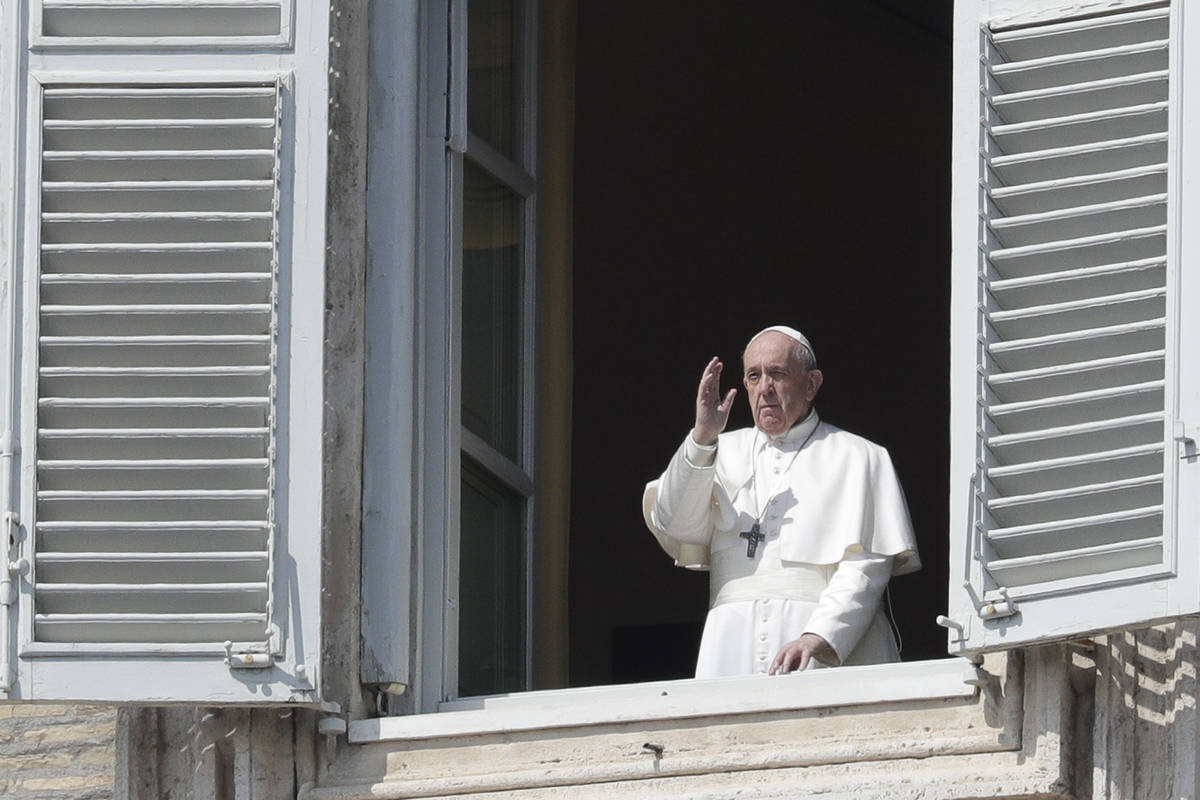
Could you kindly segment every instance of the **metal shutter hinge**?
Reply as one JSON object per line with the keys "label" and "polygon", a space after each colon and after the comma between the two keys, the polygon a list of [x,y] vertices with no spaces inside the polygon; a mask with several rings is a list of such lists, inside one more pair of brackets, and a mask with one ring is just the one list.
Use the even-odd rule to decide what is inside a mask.
{"label": "metal shutter hinge", "polygon": [[9,607],[16,601],[17,594],[13,582],[13,575],[26,575],[30,570],[29,559],[21,558],[14,561],[8,561],[0,578],[0,606]]}
{"label": "metal shutter hinge", "polygon": [[1179,458],[1184,459],[1195,459],[1200,453],[1197,448],[1197,440],[1200,436],[1200,432],[1193,426],[1187,426],[1183,420],[1175,420],[1173,427],[1173,436],[1179,447]]}

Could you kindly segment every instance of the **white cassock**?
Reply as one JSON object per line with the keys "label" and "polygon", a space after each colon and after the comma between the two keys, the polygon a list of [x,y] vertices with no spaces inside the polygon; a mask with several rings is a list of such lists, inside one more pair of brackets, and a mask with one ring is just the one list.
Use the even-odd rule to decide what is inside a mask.
{"label": "white cassock", "polygon": [[[704,448],[687,437],[659,479],[647,485],[643,499],[645,521],[663,548],[682,567],[710,570],[710,602],[695,677],[765,673],[782,646],[808,632],[821,636],[833,649],[827,665],[875,663],[898,660],[897,646],[879,601],[890,576],[918,570],[920,564],[906,503],[887,450],[865,439],[819,420],[815,410],[787,433],[774,439],[752,427],[721,434],[716,445]],[[753,550],[744,536],[758,520],[764,539]]]}

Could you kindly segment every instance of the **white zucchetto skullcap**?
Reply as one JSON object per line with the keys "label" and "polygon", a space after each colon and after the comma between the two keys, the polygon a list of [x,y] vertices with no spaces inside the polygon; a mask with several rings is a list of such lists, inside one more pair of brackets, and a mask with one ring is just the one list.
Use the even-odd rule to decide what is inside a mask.
{"label": "white zucchetto skullcap", "polygon": [[799,331],[791,327],[783,325],[774,325],[763,329],[754,335],[747,344],[747,346],[762,335],[769,332],[777,332],[785,335],[806,347],[812,356],[814,363],[816,359],[815,353],[808,339]]}

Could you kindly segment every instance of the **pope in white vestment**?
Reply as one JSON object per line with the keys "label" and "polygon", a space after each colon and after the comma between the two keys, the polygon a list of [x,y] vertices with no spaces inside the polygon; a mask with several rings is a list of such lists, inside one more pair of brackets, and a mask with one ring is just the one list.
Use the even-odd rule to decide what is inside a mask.
{"label": "pope in white vestment", "polygon": [[710,570],[710,602],[695,675],[699,678],[771,672],[821,665],[877,663],[898,660],[898,649],[880,602],[890,576],[918,570],[920,563],[903,493],[885,448],[820,420],[811,403],[822,380],[807,340],[796,330],[776,325],[753,337],[745,352],[746,386],[757,426],[720,434],[735,392],[719,397],[720,362],[714,357],[702,378],[697,404],[697,424],[678,449],[661,478],[647,485],[643,499],[645,521],[665,551],[682,567]]}

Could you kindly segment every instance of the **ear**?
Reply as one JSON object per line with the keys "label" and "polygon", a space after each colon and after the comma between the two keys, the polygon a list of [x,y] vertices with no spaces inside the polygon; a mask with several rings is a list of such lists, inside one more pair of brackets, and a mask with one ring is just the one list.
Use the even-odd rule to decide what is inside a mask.
{"label": "ear", "polygon": [[806,395],[807,402],[812,402],[816,396],[823,383],[823,373],[818,369],[809,370],[809,386]]}

